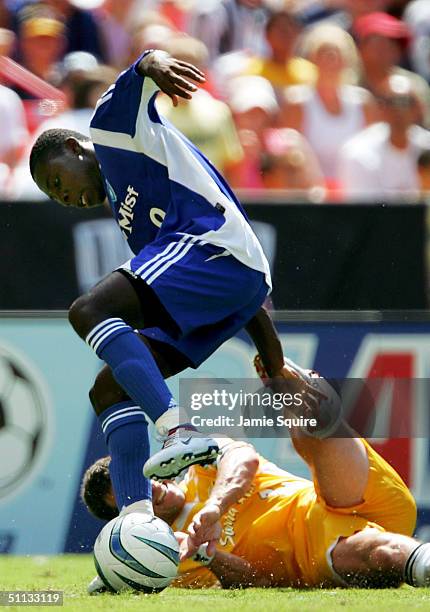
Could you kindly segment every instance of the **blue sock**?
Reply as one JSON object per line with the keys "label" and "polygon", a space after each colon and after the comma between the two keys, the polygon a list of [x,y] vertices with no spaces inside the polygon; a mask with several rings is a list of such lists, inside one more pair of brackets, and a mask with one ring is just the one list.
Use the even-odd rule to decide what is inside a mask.
{"label": "blue sock", "polygon": [[151,482],[143,476],[142,467],[149,457],[150,445],[149,446],[148,425],[143,410],[131,401],[124,401],[110,407],[101,414],[99,418],[111,459],[109,468],[112,485],[119,511],[124,507],[141,500],[151,500]]}
{"label": "blue sock", "polygon": [[86,341],[101,359],[111,367],[114,377],[120,385],[127,393],[144,411],[154,423],[170,407],[177,406],[150,351],[130,326],[128,326],[121,318],[110,318],[97,325],[87,336]]}

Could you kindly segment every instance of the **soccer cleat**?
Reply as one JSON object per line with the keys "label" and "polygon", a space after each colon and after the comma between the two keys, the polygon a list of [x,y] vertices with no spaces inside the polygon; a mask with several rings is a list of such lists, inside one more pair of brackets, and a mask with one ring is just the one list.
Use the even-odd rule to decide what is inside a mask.
{"label": "soccer cleat", "polygon": [[[315,418],[319,424],[315,427],[305,426],[302,430],[313,437],[324,438],[328,437],[336,431],[342,420],[342,402],[340,394],[333,381],[329,381],[323,377],[316,371],[303,368],[284,356],[284,367],[293,378],[300,378],[306,385],[303,392],[305,398],[306,418]],[[270,379],[259,354],[254,359],[254,366],[258,375],[265,386],[270,386]],[[301,415],[295,416],[303,416],[303,409],[300,409]],[[307,399],[312,401],[306,401],[305,395],[307,395]],[[299,412],[295,409],[294,413]]]}
{"label": "soccer cleat", "polygon": [[92,596],[107,592],[108,590],[106,586],[103,582],[101,578],[97,575],[89,584],[87,588],[87,590],[88,594]]}
{"label": "soccer cleat", "polygon": [[214,439],[185,428],[178,428],[165,439],[162,449],[149,458],[145,464],[143,470],[144,476],[150,479],[166,480],[173,479],[189,467],[196,464],[205,465],[212,463],[216,460],[219,452],[219,447]]}

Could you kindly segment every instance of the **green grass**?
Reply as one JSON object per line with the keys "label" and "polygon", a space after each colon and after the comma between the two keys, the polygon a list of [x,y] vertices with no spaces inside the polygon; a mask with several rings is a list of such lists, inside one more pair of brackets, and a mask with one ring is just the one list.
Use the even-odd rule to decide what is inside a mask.
{"label": "green grass", "polygon": [[[0,590],[42,590],[47,589],[64,591],[64,608],[71,610],[106,610],[110,612],[134,610],[154,612],[227,612],[279,612],[286,610],[293,612],[301,612],[321,610],[329,612],[339,610],[355,612],[395,612],[410,610],[430,610],[430,590],[409,588],[405,586],[400,589],[375,591],[354,589],[314,590],[303,591],[291,589],[268,590],[254,589],[234,591],[210,590],[195,591],[175,589],[168,589],[158,595],[149,596],[129,594],[88,597],[86,593],[86,585],[95,574],[91,557],[83,555],[52,557],[31,557],[27,558],[7,556],[0,557]],[[23,610],[17,607],[9,607],[4,610]]]}

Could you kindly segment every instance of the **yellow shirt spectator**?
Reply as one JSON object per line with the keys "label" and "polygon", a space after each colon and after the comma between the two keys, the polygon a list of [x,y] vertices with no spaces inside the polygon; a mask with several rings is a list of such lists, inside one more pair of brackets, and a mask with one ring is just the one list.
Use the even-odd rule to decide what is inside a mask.
{"label": "yellow shirt spectator", "polygon": [[272,86],[276,89],[299,84],[315,84],[317,77],[317,70],[314,64],[303,58],[298,57],[294,57],[288,60],[284,65],[267,58],[260,58],[256,57],[251,59],[247,67],[245,74],[262,76],[271,82]]}
{"label": "yellow shirt spectator", "polygon": [[228,174],[228,168],[241,161],[243,157],[243,152],[232,117],[229,107],[223,102],[216,99],[203,89],[195,92],[192,99],[184,102],[180,101],[177,107],[173,106],[171,100],[165,96],[157,98],[157,107],[161,115],[167,119],[193,143],[199,148],[221,173]]}

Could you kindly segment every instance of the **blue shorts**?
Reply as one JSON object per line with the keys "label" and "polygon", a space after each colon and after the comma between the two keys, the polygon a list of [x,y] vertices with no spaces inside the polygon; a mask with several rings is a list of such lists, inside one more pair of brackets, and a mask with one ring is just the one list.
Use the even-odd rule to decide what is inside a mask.
{"label": "blue shorts", "polygon": [[163,322],[138,331],[150,339],[170,345],[187,357],[193,367],[197,367],[205,360],[224,342],[244,327],[260,308],[269,292],[263,273],[244,265],[223,249],[201,240],[197,237],[181,234],[168,234],[143,248],[136,256],[118,268],[135,279],[140,279],[151,288],[173,321],[173,326]]}

